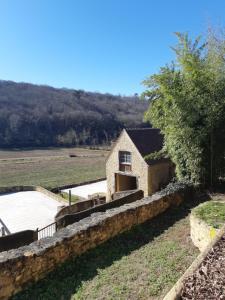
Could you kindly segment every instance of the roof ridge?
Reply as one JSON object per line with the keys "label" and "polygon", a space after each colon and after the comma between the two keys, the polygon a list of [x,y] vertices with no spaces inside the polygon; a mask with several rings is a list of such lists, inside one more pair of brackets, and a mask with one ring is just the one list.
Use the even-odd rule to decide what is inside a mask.
{"label": "roof ridge", "polygon": [[123,128],[127,131],[128,130],[160,130],[157,128]]}

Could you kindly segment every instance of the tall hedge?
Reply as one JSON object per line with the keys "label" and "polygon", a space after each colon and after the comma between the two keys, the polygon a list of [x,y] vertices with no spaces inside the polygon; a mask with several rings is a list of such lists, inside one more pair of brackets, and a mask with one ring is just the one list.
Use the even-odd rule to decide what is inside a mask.
{"label": "tall hedge", "polygon": [[151,101],[148,110],[145,115],[145,119],[151,122],[154,127],[160,128],[165,138],[164,153],[171,158],[176,165],[176,173],[179,180],[188,180],[194,183],[200,183],[212,185],[220,178],[225,177],[225,68],[225,43],[224,34],[217,35],[211,31],[200,45],[202,39],[199,37],[192,41],[187,34],[175,33],[178,39],[178,43],[173,49],[175,56],[175,61],[161,68],[158,74],[154,74],[145,80],[144,84],[147,88],[143,96]]}

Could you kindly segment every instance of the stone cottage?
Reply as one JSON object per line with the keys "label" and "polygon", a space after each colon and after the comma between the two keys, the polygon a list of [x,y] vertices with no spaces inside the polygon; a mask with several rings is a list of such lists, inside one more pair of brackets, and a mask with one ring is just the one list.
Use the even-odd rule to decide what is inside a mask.
{"label": "stone cottage", "polygon": [[130,190],[138,189],[143,191],[145,196],[151,195],[166,185],[171,179],[174,173],[174,166],[169,159],[151,160],[146,160],[146,155],[161,150],[163,146],[163,137],[158,129],[146,128],[139,129],[124,129],[113,146],[106,163],[107,191],[107,201],[111,200],[114,193]]}

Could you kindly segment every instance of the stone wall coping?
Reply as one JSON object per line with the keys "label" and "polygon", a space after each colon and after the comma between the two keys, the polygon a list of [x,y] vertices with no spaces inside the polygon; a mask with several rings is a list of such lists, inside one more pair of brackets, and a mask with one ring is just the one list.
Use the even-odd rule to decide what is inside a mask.
{"label": "stone wall coping", "polygon": [[[171,196],[167,195],[163,196],[158,193],[152,196],[144,197],[144,198],[121,206],[116,208],[109,209],[104,212],[97,212],[92,214],[88,217],[66,227],[61,229],[55,233],[53,237],[47,237],[34,242],[29,245],[7,251],[1,252],[0,255],[0,264],[6,263],[10,260],[16,260],[22,256],[37,256],[41,255],[45,252],[59,244],[67,239],[71,239],[74,235],[78,234],[82,234],[82,232],[87,230],[98,225],[102,222],[106,222],[108,218],[112,218],[114,216],[118,216],[124,212],[129,211],[134,211],[138,208],[155,202],[160,199],[168,198]],[[171,195],[173,197],[174,192]]]}
{"label": "stone wall coping", "polygon": [[[126,195],[122,197],[118,197],[117,199],[90,207],[76,212],[72,212],[68,211],[69,212],[63,215],[56,215],[55,219],[57,224],[57,228],[60,229],[69,225],[76,222],[76,223],[80,221],[80,220],[88,217],[94,213],[101,212],[107,212],[105,211],[113,208],[117,208],[123,205],[134,202],[143,198],[143,191],[139,190],[133,190],[133,192]],[[69,217],[73,218],[68,221],[67,217],[68,218],[71,218]],[[68,210],[70,209],[65,209],[62,211]]]}
{"label": "stone wall coping", "polygon": [[61,203],[67,206],[68,205],[68,201],[62,197],[57,194],[53,193],[53,192],[46,189],[40,186],[34,186],[35,190],[36,191],[40,192],[51,198],[56,200]]}
{"label": "stone wall coping", "polygon": [[[86,200],[82,200],[78,201],[73,204],[69,205],[67,205],[59,210],[55,216],[55,220],[56,219],[64,215],[69,214],[75,213],[78,212],[85,210],[85,209],[78,209],[78,207],[81,206],[89,205],[89,208],[86,209],[88,209],[93,207],[94,205],[94,199],[90,199]],[[77,209],[74,213],[73,211],[74,209]]]}
{"label": "stone wall coping", "polygon": [[191,265],[185,272],[171,289],[166,295],[163,299],[164,300],[179,300],[181,296],[182,288],[183,290],[185,280],[195,272],[199,267],[203,261],[207,256],[211,250],[217,243],[222,237],[225,233],[225,224],[218,232],[218,233],[214,240],[211,241],[204,251],[199,254],[199,255],[194,261]]}

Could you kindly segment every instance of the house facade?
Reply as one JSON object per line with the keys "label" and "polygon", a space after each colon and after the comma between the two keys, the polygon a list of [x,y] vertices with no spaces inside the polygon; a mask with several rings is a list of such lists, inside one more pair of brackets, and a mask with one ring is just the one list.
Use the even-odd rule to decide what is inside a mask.
{"label": "house facade", "polygon": [[145,196],[151,195],[162,188],[170,181],[173,176],[174,170],[174,166],[169,159],[151,160],[147,161],[145,157],[149,154],[160,150],[163,146],[163,138],[158,129],[144,128],[142,129],[124,129],[117,140],[112,149],[106,162],[107,192],[107,201],[112,200],[114,194],[119,192],[138,189],[143,191]]}

